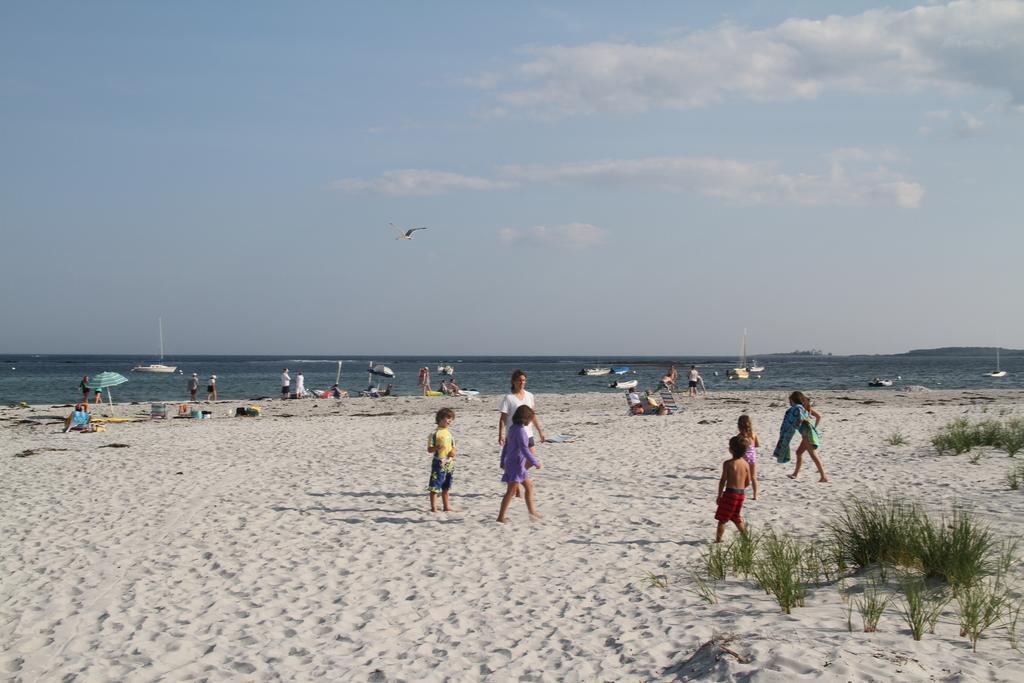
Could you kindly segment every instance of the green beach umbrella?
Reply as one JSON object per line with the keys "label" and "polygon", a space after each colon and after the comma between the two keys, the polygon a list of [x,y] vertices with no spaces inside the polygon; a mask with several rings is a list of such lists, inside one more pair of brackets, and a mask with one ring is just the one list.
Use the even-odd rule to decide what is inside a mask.
{"label": "green beach umbrella", "polygon": [[112,411],[112,401],[110,391],[110,387],[117,386],[128,381],[127,377],[115,372],[103,372],[91,377],[86,384],[87,387],[96,391],[107,390],[108,398],[108,405],[110,405]]}

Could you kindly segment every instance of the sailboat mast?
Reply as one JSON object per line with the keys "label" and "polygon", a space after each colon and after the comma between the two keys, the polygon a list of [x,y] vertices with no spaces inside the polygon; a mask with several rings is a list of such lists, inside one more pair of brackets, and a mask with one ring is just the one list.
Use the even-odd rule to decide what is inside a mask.
{"label": "sailboat mast", "polygon": [[747,366],[746,352],[747,334],[747,330],[748,329],[744,328],[742,343],[741,348],[741,367],[746,368]]}
{"label": "sailboat mast", "polygon": [[162,331],[162,317],[158,317],[158,323],[160,343],[160,359],[162,363],[164,356],[164,351]]}

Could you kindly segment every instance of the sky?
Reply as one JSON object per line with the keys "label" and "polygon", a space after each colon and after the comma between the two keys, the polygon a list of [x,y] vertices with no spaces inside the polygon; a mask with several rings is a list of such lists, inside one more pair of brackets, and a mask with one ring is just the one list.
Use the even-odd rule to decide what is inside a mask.
{"label": "sky", "polygon": [[[964,345],[1024,348],[1024,228],[1024,1],[927,3],[813,2],[381,2],[41,2],[0,4],[0,353],[157,353],[157,319],[162,317],[167,357],[177,354],[726,355],[738,352],[744,328],[753,355],[815,348],[838,354],[903,352],[908,349]],[[428,228],[398,241],[391,225]]]}

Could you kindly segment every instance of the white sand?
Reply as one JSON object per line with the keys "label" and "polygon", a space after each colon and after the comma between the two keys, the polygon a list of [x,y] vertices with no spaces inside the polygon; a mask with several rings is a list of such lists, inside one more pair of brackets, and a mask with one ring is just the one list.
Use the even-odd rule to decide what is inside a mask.
{"label": "white sand", "polygon": [[[578,434],[576,443],[540,446],[544,470],[535,475],[542,522],[529,523],[521,500],[514,503],[509,526],[494,522],[503,487],[498,467],[496,396],[473,400],[405,398],[268,402],[260,419],[226,418],[240,402],[219,402],[216,419],[116,424],[100,434],[61,434],[58,426],[20,424],[27,416],[64,415],[66,408],[0,409],[0,676],[16,681],[187,680],[362,680],[636,680],[680,677],[771,680],[1024,680],[1024,662],[1000,629],[983,636],[975,655],[948,608],[935,633],[916,643],[894,607],[881,620],[878,633],[848,632],[839,584],[810,590],[805,606],[787,615],[751,582],[730,576],[719,588],[720,604],[707,605],[688,590],[690,570],[714,537],[714,498],[719,469],[739,413],[750,413],[762,438],[761,501],[746,503],[746,517],[756,527],[808,536],[819,534],[843,498],[898,491],[938,511],[960,500],[1007,536],[1024,536],[1024,491],[1011,491],[1004,482],[1010,459],[989,451],[974,465],[967,455],[939,457],[928,443],[940,426],[957,417],[1024,416],[1024,396],[1017,392],[876,392],[817,392],[811,396],[822,413],[822,452],[833,483],[820,485],[810,461],[796,483],[770,457],[785,404],[783,393],[735,393],[688,401],[684,414],[668,417],[628,417],[620,393],[537,397],[546,432]],[[430,514],[425,489],[431,457],[424,450],[435,409],[453,405],[459,455],[453,499],[459,512]],[[716,634],[734,634],[730,647],[748,662],[698,649]],[[641,579],[646,571],[669,576],[667,592]],[[899,429],[910,444],[886,446],[884,438]],[[149,406],[120,406],[122,414],[140,413]]]}

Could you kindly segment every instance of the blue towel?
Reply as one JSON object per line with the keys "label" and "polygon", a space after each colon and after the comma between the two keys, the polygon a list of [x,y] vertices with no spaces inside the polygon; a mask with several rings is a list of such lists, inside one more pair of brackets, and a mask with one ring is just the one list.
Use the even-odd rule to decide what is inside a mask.
{"label": "blue towel", "polygon": [[791,458],[790,443],[793,437],[804,423],[808,420],[808,414],[802,405],[797,404],[790,407],[785,414],[780,430],[780,437],[773,454],[778,463],[789,463]]}

